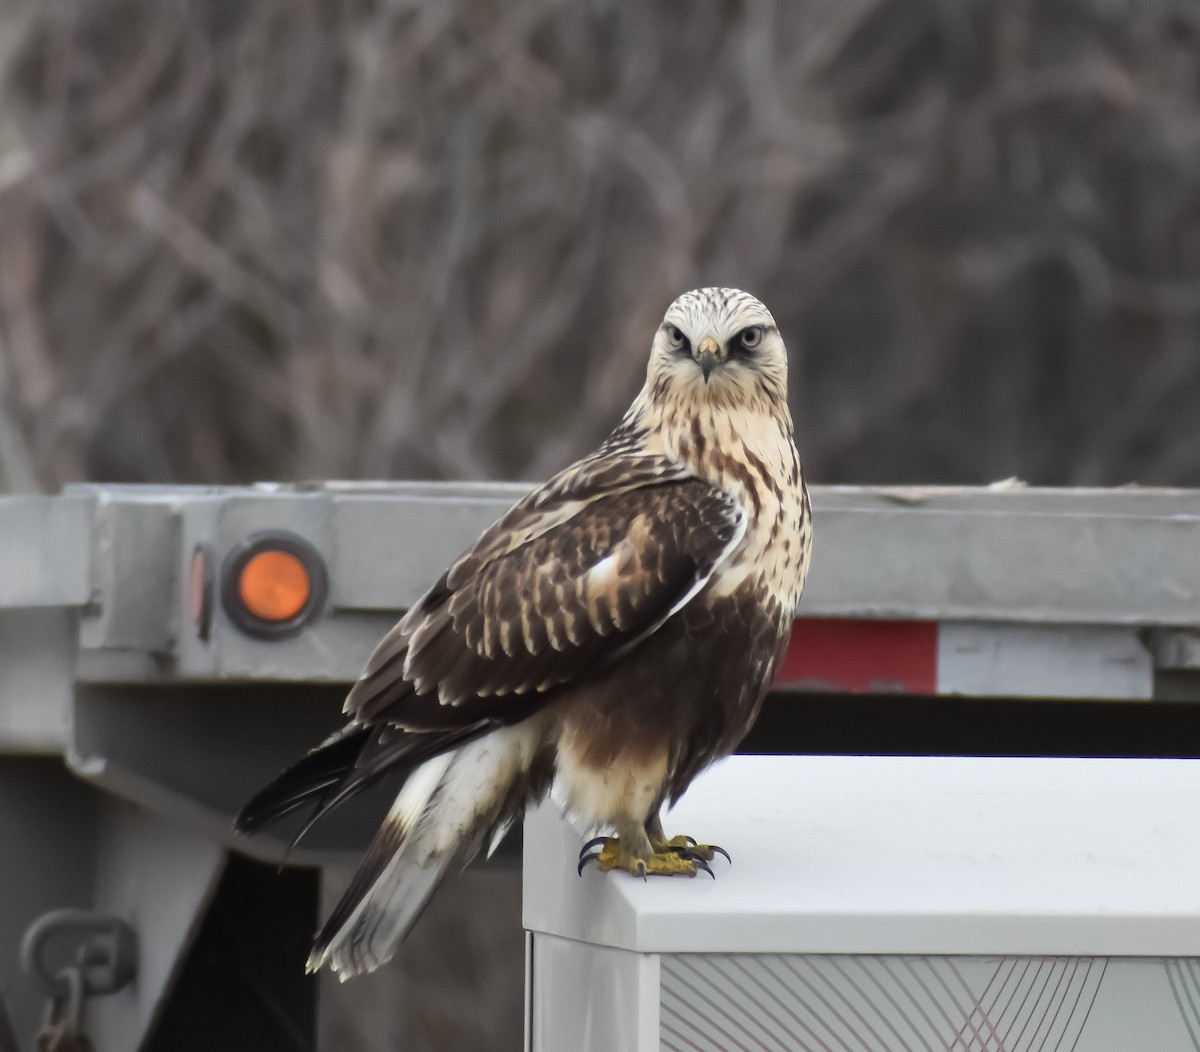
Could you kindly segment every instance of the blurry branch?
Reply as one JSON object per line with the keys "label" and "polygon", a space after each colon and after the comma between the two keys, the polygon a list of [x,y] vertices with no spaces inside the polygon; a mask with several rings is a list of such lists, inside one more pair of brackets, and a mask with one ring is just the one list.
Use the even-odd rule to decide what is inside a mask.
{"label": "blurry branch", "polygon": [[275,293],[257,273],[240,266],[236,259],[180,214],[174,212],[145,187],[133,186],[130,201],[130,215],[138,225],[153,233],[187,267],[194,271],[231,303],[246,307],[270,325],[279,334],[284,336],[302,329],[299,309]]}
{"label": "blurry branch", "polygon": [[1104,468],[1123,446],[1135,440],[1147,420],[1181,384],[1186,385],[1194,373],[1196,350],[1193,334],[1182,326],[1172,326],[1174,339],[1166,353],[1148,363],[1124,401],[1090,437],[1088,445],[1074,470],[1071,482],[1080,485],[1095,485],[1104,479]]}
{"label": "blurry branch", "polygon": [[9,407],[13,398],[2,346],[0,349],[0,493],[35,491],[38,487],[33,462],[21,431]]}
{"label": "blurry branch", "polygon": [[52,394],[54,384],[52,372],[30,298],[35,249],[34,232],[30,225],[28,180],[33,170],[33,157],[11,112],[3,104],[11,65],[27,41],[36,10],[33,0],[8,5],[0,22],[0,224],[15,226],[0,244],[0,320],[6,323],[0,326],[0,492],[37,490],[37,470],[23,428],[23,416],[42,407]]}
{"label": "blurry branch", "polygon": [[7,485],[54,487],[79,475],[196,481],[329,476],[544,476],[600,438],[640,383],[649,336],[669,299],[695,283],[747,286],[771,305],[793,348],[796,410],[810,464],[822,478],[967,482],[1018,474],[1035,481],[1200,481],[1191,446],[1200,363],[1182,350],[1200,340],[1200,17],[1166,0],[1115,8],[1097,1],[948,3],[941,0],[752,0],[695,5],[421,2],[102,0],[63,5],[26,2],[0,28],[0,340],[0,468]]}

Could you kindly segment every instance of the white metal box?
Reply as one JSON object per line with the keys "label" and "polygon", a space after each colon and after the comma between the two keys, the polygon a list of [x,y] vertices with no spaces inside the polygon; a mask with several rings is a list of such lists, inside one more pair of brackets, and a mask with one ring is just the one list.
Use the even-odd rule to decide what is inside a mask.
{"label": "white metal box", "polygon": [[535,1052],[628,1052],[648,1050],[879,1052],[1062,1050],[1110,1052],[1200,1050],[1200,760],[853,757],[734,757],[705,773],[664,821],[668,834],[686,833],[729,849],[734,864],[715,859],[716,879],[636,878],[574,868],[584,836],[548,804],[529,816],[525,832],[524,921],[528,934],[527,1048]]}

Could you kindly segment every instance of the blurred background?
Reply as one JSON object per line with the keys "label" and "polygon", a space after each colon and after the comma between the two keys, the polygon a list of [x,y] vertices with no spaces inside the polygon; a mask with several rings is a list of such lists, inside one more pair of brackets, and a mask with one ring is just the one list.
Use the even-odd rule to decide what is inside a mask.
{"label": "blurred background", "polygon": [[673,3],[281,0],[5,0],[0,34],[0,489],[53,491],[72,479],[211,483],[344,477],[543,478],[605,435],[640,384],[650,336],[669,300],[689,286],[726,283],[754,291],[774,310],[793,354],[793,407],[810,476],[821,482],[978,483],[1015,475],[1035,484],[1200,484],[1200,7],[1192,0],[830,0]]}
{"label": "blurred background", "polygon": [[[650,337],[669,301],[688,287],[722,283],[752,290],[772,308],[792,352],[792,404],[809,478],[824,483],[984,483],[1011,476],[1046,485],[1200,485],[1200,6],[1193,0],[760,0],[633,3],[568,0],[3,0],[0,32],[0,491],[54,491],[74,480],[204,483],[350,478],[541,479],[589,448],[611,428],[641,383]],[[491,919],[469,925],[447,895],[388,974],[322,992],[322,1047],[518,1049],[522,974],[517,880],[473,871],[463,885]]]}

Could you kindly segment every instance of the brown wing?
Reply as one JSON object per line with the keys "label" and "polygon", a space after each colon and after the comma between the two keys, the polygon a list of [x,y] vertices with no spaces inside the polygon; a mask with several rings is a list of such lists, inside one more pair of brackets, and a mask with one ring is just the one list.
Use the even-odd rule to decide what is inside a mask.
{"label": "brown wing", "polygon": [[475,547],[454,564],[381,643],[346,701],[346,711],[360,723],[385,723],[408,730],[441,730],[521,720],[541,706],[556,687],[589,674],[645,638],[696,592],[739,539],[745,527],[743,511],[731,497],[699,480],[647,481],[626,486],[622,475],[616,484],[564,487],[550,497],[538,490],[482,536]]}
{"label": "brown wing", "polygon": [[[664,482],[685,480],[691,477],[685,467],[662,456],[646,454],[617,456],[606,453],[603,448],[599,451],[571,465],[532,491],[482,534],[478,541],[447,572],[447,577],[456,578],[459,572],[482,564],[514,550],[570,519],[589,503],[603,496],[612,496]],[[418,615],[420,603],[409,613],[409,619]]]}

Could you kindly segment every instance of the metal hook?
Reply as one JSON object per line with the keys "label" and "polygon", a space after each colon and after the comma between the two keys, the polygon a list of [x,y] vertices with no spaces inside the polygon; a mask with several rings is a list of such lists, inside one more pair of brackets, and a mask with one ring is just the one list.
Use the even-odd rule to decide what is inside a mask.
{"label": "metal hook", "polygon": [[106,995],[118,991],[132,980],[137,970],[137,942],[133,929],[123,919],[86,910],[69,908],[51,911],[38,918],[26,931],[20,947],[20,959],[23,970],[40,984],[48,995],[59,998],[67,996],[70,991],[61,971],[48,966],[45,952],[51,940],[61,937],[64,941],[70,936],[79,947],[76,962],[83,979],[84,996]]}

